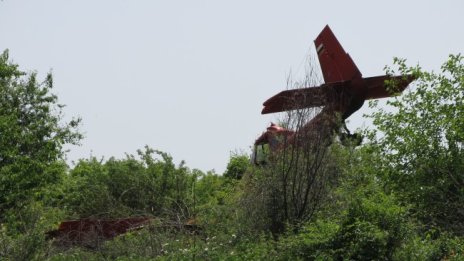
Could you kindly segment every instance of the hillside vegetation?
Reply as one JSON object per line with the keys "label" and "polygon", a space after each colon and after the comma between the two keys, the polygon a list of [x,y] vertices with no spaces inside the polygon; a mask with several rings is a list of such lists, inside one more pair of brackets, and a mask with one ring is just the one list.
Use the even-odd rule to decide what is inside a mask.
{"label": "hillside vegetation", "polygon": [[[464,260],[464,64],[462,55],[451,55],[438,72],[427,72],[418,67],[408,67],[403,59],[394,59],[393,65],[385,69],[392,74],[413,74],[417,80],[405,93],[388,101],[387,108],[371,101],[373,126],[362,131],[364,139],[360,146],[334,140],[302,154],[303,158],[292,158],[292,154],[274,158],[274,163],[259,167],[251,165],[248,155],[232,154],[224,175],[190,168],[183,163],[176,165],[169,153],[156,150],[147,146],[123,158],[98,159],[93,157],[79,160],[72,168],[65,163],[63,145],[78,144],[82,137],[79,131],[80,118],[65,122],[62,116],[62,106],[52,91],[53,81],[51,73],[41,82],[34,73],[24,73],[9,59],[7,50],[0,57],[0,260]],[[57,228],[61,221],[82,218],[119,218],[133,216],[154,217],[150,225],[119,236],[112,240],[97,242],[91,246],[61,246],[55,240],[47,238],[46,233]],[[165,224],[187,224],[196,224],[196,231]]]}

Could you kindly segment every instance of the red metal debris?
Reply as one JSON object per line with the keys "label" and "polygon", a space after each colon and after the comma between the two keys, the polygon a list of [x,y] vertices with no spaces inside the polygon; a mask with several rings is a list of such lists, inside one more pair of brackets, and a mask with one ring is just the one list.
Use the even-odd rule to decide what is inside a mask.
{"label": "red metal debris", "polygon": [[125,233],[142,228],[150,222],[153,218],[149,217],[128,217],[130,218],[110,219],[96,219],[90,218],[74,220],[64,221],[61,223],[58,229],[48,232],[47,236],[51,238],[55,238],[61,245],[78,245],[91,246],[95,244],[95,242],[100,241],[108,240]]}
{"label": "red metal debris", "polygon": [[[104,241],[113,239],[115,237],[126,233],[132,231],[148,227],[162,230],[167,229],[182,230],[194,234],[200,234],[201,228],[194,218],[188,220],[185,223],[168,221],[161,222],[157,218],[148,216],[141,216],[139,217],[133,217],[114,219],[85,218],[76,220],[63,221],[57,230],[50,231],[46,233],[49,239],[55,239],[57,244],[66,247],[76,245],[92,248],[94,248]],[[159,221],[157,225],[152,225],[155,220]]]}

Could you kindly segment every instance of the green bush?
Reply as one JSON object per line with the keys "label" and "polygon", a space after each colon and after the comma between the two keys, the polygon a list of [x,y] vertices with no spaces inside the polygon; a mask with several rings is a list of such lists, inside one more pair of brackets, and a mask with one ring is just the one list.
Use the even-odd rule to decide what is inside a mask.
{"label": "green bush", "polygon": [[62,211],[55,208],[45,207],[40,203],[36,202],[31,202],[18,209],[10,210],[7,215],[8,221],[0,225],[0,260],[10,260],[14,261],[27,260],[44,260],[49,254],[52,249],[52,242],[46,239],[46,232],[53,230],[64,215]]}
{"label": "green bush", "polygon": [[246,171],[251,165],[250,159],[248,155],[244,154],[233,153],[231,156],[225,172],[224,171],[224,176],[230,178],[237,179],[241,179],[245,173]]}
{"label": "green bush", "polygon": [[[70,171],[70,175],[67,179],[62,204],[64,208],[68,210],[71,216],[80,217],[96,216],[107,217],[115,217],[128,216],[136,214],[153,215],[157,216],[176,215],[182,212],[186,214],[184,218],[189,218],[189,208],[192,204],[192,185],[198,174],[185,167],[183,163],[176,167],[172,159],[166,152],[155,151],[147,147],[143,150],[138,151],[139,159],[132,155],[128,155],[123,159],[111,158],[105,161],[94,158],[79,161],[75,167]],[[88,198],[94,199],[89,202]]]}
{"label": "green bush", "polygon": [[405,241],[409,229],[404,217],[405,211],[394,203],[389,196],[381,195],[376,198],[367,198],[359,202],[352,202],[347,212],[336,219],[330,219],[326,221],[322,218],[312,223],[310,223],[295,235],[291,235],[283,239],[278,243],[282,250],[282,259],[323,260],[391,260],[394,254]]}
{"label": "green bush", "polygon": [[337,234],[340,230],[339,224],[329,221],[317,220],[319,221],[306,225],[296,234],[289,234],[281,238],[278,244],[277,250],[279,253],[279,260],[331,260],[334,254],[333,245],[334,240],[337,236]]}

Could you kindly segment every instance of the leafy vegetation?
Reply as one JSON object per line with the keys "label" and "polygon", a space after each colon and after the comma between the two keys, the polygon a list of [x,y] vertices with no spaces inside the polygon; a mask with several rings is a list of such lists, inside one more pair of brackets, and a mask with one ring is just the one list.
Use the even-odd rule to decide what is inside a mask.
{"label": "leafy vegetation", "polygon": [[425,72],[418,67],[407,68],[404,60],[395,59],[395,63],[398,67],[398,72],[402,74],[412,74],[417,78],[414,90],[404,94],[401,98],[388,102],[397,112],[389,112],[372,104],[378,110],[372,116],[378,129],[383,135],[377,141],[376,148],[380,150],[381,158],[382,179],[389,190],[398,192],[403,201],[414,205],[413,212],[427,227],[442,229],[457,234],[464,235],[464,229],[462,221],[464,217],[463,205],[464,205],[464,113],[463,97],[464,93],[464,66],[460,55],[451,55],[449,59],[441,68],[441,73]]}
{"label": "leafy vegetation", "polygon": [[[82,137],[78,130],[79,119],[63,122],[61,111],[63,107],[52,92],[52,75],[47,75],[43,83],[38,82],[35,73],[25,74],[10,62],[7,51],[0,56],[0,260],[341,260],[464,260],[464,149],[464,66],[462,55],[451,55],[438,73],[424,71],[419,67],[407,67],[404,59],[394,59],[394,69],[386,68],[389,74],[413,74],[416,78],[414,85],[402,95],[388,101],[389,110],[374,103],[373,128],[364,130],[365,143],[358,147],[335,140],[329,144],[317,144],[324,150],[315,150],[314,146],[290,151],[263,167],[252,166],[247,155],[233,153],[224,175],[189,168],[183,163],[176,165],[169,154],[146,147],[121,159],[81,159],[71,168],[63,160],[65,144],[77,144]],[[117,218],[131,216],[148,216],[153,218],[149,225],[90,247],[64,246],[47,237],[47,232],[55,229],[62,220],[93,217],[104,218]],[[287,157],[298,158],[298,165],[290,165]],[[187,223],[196,225],[192,231],[181,224]]]}
{"label": "leafy vegetation", "polygon": [[64,178],[63,173],[66,167],[61,160],[64,154],[63,145],[68,144],[77,144],[82,136],[77,130],[80,119],[73,120],[68,123],[62,123],[62,111],[63,105],[57,104],[57,97],[49,92],[53,85],[52,75],[48,74],[42,83],[38,82],[36,73],[27,74],[18,70],[18,66],[10,63],[8,51],[4,51],[0,56],[0,192],[0,221],[5,217],[4,213],[14,207],[20,207],[31,198],[43,199],[53,193],[50,188]]}

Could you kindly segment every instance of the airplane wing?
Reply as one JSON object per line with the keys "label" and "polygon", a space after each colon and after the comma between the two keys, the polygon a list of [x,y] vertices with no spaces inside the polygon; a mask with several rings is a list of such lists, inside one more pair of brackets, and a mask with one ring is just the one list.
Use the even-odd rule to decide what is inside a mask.
{"label": "airplane wing", "polygon": [[[406,88],[414,79],[414,77],[410,75],[402,76],[389,76],[386,75],[382,76],[370,77],[364,79],[367,86],[367,92],[366,99],[376,99],[389,97],[394,96],[403,92]],[[390,84],[387,82],[390,81]]]}
{"label": "airplane wing", "polygon": [[270,98],[263,103],[264,107],[262,111],[262,114],[272,113],[299,109],[324,106],[334,101],[337,97],[336,93],[340,92],[348,83],[346,80],[341,82],[325,84],[318,87],[311,87],[296,89],[286,90],[279,93]]}
{"label": "airplane wing", "polygon": [[262,111],[262,114],[272,113],[298,109],[309,107],[314,107],[323,106],[327,103],[326,96],[324,88],[320,87],[311,87],[307,88],[286,90],[279,93],[270,98],[263,103],[264,107]]}
{"label": "airplane wing", "polygon": [[327,25],[314,41],[324,79],[326,83],[327,83],[351,80],[357,77],[362,77],[360,72],[348,53],[346,53],[328,25]]}

